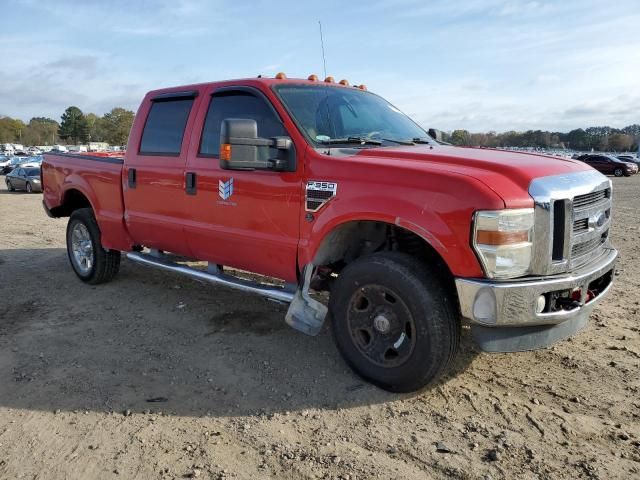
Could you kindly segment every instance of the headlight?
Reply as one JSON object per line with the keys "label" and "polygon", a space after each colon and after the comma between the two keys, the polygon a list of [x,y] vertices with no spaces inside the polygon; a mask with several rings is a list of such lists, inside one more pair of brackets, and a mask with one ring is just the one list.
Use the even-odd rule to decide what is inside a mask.
{"label": "headlight", "polygon": [[481,262],[487,277],[492,278],[511,278],[525,275],[530,272],[534,219],[534,210],[530,208],[492,211],[478,211],[475,216],[473,236],[473,246]]}
{"label": "headlight", "polygon": [[33,181],[35,183],[40,183],[40,179],[33,179],[30,181]]}

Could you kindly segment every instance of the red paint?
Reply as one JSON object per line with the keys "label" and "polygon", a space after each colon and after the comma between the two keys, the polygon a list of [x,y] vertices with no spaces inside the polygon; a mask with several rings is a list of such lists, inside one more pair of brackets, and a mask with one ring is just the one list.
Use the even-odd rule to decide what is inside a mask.
{"label": "red paint", "polygon": [[[481,277],[482,271],[469,242],[472,216],[475,210],[530,207],[534,204],[527,192],[530,181],[538,177],[589,169],[581,162],[520,153],[442,146],[387,147],[366,149],[353,156],[328,156],[309,146],[271,90],[271,85],[284,83],[313,84],[310,80],[248,79],[178,87],[151,92],[144,98],[133,125],[123,165],[47,154],[43,163],[44,202],[49,209],[61,206],[70,190],[78,190],[89,200],[96,214],[105,247],[126,251],[139,244],[292,281],[296,280],[300,267],[312,260],[323,239],[337,226],[353,220],[375,220],[399,225],[423,237],[436,249],[457,277]],[[223,86],[250,86],[261,90],[279,113],[296,148],[298,168],[295,172],[221,170],[218,159],[197,156],[201,133],[212,92]],[[197,91],[185,132],[180,155],[171,157],[138,155],[139,144],[152,97],[159,94],[187,90]],[[307,180],[325,180],[339,183],[337,196],[313,216],[313,222],[305,221],[304,188]],[[218,181],[234,178],[234,193],[227,202],[218,196]],[[198,193],[189,196],[185,191],[186,172],[196,172]],[[128,172],[132,167],[138,172],[136,189],[128,188]],[[333,88],[354,88],[333,83]]]}

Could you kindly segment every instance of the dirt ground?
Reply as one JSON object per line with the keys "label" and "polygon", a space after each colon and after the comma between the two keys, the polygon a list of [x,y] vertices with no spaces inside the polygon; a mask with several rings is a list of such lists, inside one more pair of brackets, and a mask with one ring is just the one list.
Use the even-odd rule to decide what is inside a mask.
{"label": "dirt ground", "polygon": [[427,391],[411,395],[390,395],[362,381],[349,370],[337,352],[328,329],[312,339],[285,326],[283,305],[123,262],[119,276],[111,283],[93,288],[80,282],[71,271],[64,247],[65,220],[48,219],[41,208],[41,195],[0,191],[0,478],[57,479],[178,478],[381,479],[513,479],[640,478],[640,222],[640,177],[615,179],[613,243],[620,249],[619,273],[612,293],[595,312],[587,329],[572,339],[542,351],[513,354],[478,354],[465,333],[460,355],[450,375]]}

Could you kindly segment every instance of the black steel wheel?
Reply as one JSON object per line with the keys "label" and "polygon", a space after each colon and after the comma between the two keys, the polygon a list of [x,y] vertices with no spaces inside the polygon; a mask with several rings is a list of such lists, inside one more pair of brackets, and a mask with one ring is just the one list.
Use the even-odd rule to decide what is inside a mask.
{"label": "black steel wheel", "polygon": [[397,392],[407,392],[421,389],[438,378],[444,371],[457,352],[460,334],[459,316],[455,305],[448,295],[440,278],[419,260],[406,254],[394,252],[384,252],[357,259],[345,267],[336,280],[331,291],[329,310],[336,344],[344,359],[359,375],[386,390]]}
{"label": "black steel wheel", "polygon": [[374,364],[386,368],[396,367],[405,362],[413,352],[415,345],[415,324],[411,311],[397,293],[381,285],[372,284],[361,287],[352,296],[347,313],[347,321],[352,340],[359,351]]}

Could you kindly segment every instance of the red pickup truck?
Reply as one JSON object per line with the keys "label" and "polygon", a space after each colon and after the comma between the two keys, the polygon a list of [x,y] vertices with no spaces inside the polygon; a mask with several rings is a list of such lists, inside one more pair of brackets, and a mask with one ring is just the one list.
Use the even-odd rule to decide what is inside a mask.
{"label": "red pickup truck", "polygon": [[[289,79],[280,74],[274,78],[256,78],[185,86],[148,92],[137,113],[124,157],[46,153],[42,168],[45,210],[52,217],[68,217],[67,246],[71,267],[82,281],[93,284],[109,281],[117,274],[122,253],[131,261],[261,295],[290,304],[285,321],[305,334],[317,334],[328,317],[338,346],[347,363],[361,376],[389,391],[416,391],[439,376],[457,352],[462,322],[469,322],[474,339],[484,351],[518,351],[545,347],[580,330],[611,285],[617,252],[609,244],[612,201],[611,181],[582,162],[532,154],[448,146],[433,139],[424,130],[387,101],[359,86],[327,78]],[[250,282],[237,277],[237,269],[277,278],[284,282]],[[328,306],[314,298],[314,291],[329,291]],[[201,269],[185,265],[184,258],[208,262]]]}

